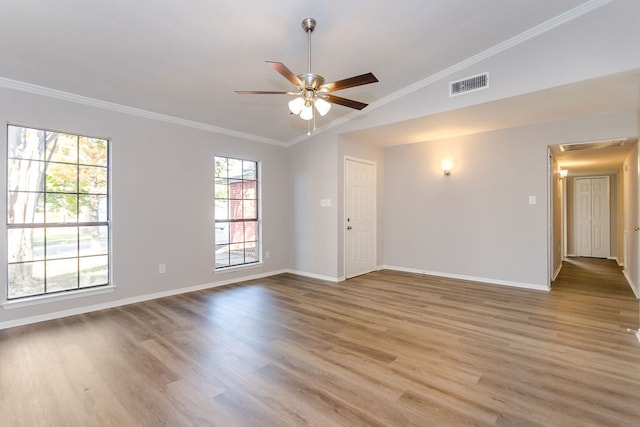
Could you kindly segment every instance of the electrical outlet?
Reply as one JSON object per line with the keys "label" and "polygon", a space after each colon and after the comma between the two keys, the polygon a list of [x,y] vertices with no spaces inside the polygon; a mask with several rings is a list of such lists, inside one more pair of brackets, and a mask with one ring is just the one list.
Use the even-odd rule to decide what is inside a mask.
{"label": "electrical outlet", "polygon": [[264,256],[265,259],[269,259],[270,257],[270,251],[266,250],[268,251],[265,251]]}
{"label": "electrical outlet", "polygon": [[159,264],[159,268],[158,270],[159,274],[163,274],[166,273],[166,265],[164,264]]}

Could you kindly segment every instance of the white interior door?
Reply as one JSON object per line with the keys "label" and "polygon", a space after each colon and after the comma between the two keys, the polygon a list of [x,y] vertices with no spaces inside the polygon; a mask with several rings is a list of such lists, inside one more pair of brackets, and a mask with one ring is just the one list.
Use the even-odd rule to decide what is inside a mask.
{"label": "white interior door", "polygon": [[581,256],[607,258],[610,253],[610,234],[609,177],[599,177],[597,178],[577,178],[575,182],[576,248],[576,255]]}
{"label": "white interior door", "polygon": [[375,269],[375,239],[376,217],[375,213],[376,199],[376,169],[375,164],[346,159],[345,165],[345,277],[349,278],[370,272]]}

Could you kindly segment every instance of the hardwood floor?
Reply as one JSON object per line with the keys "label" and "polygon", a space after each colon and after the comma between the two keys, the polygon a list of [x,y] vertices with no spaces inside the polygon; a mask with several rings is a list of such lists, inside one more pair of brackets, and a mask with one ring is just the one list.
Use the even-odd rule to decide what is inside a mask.
{"label": "hardwood floor", "polygon": [[336,284],[285,274],[259,280],[0,331],[0,426],[284,426],[288,425],[415,426],[640,426],[640,346],[633,332],[638,329],[638,304],[614,261],[576,259],[568,261],[549,293],[387,271],[376,272]]}

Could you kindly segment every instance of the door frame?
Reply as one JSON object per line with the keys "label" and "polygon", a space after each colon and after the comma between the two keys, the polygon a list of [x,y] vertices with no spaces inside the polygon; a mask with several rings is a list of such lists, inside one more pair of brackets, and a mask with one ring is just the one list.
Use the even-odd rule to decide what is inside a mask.
{"label": "door frame", "polygon": [[347,264],[348,254],[346,249],[347,245],[346,221],[347,215],[347,161],[356,162],[366,164],[373,166],[374,178],[374,187],[373,202],[374,208],[372,250],[374,263],[372,272],[378,270],[377,247],[378,210],[377,200],[378,198],[378,189],[377,162],[371,160],[345,155],[343,162],[343,200],[342,231],[343,237],[342,241],[343,249],[343,277],[346,279],[350,279],[347,275]]}

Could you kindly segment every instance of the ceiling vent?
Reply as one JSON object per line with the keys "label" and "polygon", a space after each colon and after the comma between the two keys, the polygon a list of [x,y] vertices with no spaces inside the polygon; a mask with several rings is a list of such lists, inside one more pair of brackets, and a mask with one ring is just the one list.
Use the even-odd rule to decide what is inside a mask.
{"label": "ceiling vent", "polygon": [[568,152],[585,150],[609,148],[618,147],[624,146],[625,140],[607,140],[605,141],[599,141],[587,143],[567,144],[561,144],[559,147],[562,152]]}
{"label": "ceiling vent", "polygon": [[451,97],[483,89],[488,87],[488,72],[454,82],[450,82],[450,92],[449,96]]}

